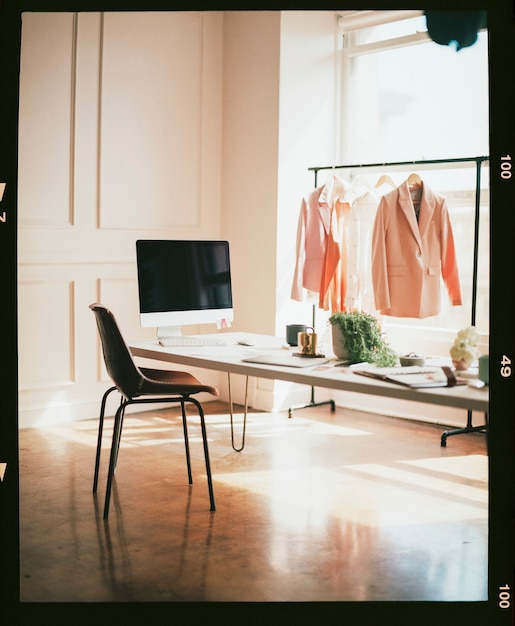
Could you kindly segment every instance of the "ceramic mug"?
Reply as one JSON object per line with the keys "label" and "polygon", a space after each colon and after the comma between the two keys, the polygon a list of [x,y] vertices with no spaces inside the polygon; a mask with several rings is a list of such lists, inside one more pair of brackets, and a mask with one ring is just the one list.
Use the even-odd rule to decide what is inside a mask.
{"label": "ceramic mug", "polygon": [[301,355],[312,356],[316,355],[317,343],[317,335],[311,327],[310,332],[307,328],[305,332],[299,332],[297,341],[299,349],[299,352]]}
{"label": "ceramic mug", "polygon": [[289,345],[293,347],[298,345],[298,333],[306,331],[308,327],[303,324],[291,324],[286,326],[286,340]]}
{"label": "ceramic mug", "polygon": [[486,384],[489,385],[489,355],[481,355],[478,360],[478,378]]}

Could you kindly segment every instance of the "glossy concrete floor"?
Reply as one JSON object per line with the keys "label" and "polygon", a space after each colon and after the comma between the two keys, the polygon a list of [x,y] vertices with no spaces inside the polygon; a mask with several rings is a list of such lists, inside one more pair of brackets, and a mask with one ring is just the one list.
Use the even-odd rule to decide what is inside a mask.
{"label": "glossy concrete floor", "polygon": [[[188,487],[180,418],[174,409],[127,416],[108,522],[103,522],[102,515],[109,441],[106,437],[98,496],[91,494],[97,420],[20,431],[20,568],[21,602],[214,602],[415,601],[481,601],[487,598],[487,513],[488,499],[486,442],[483,433],[449,438],[446,449],[439,446],[441,427],[362,413],[318,407],[295,412],[291,420],[284,414],[253,413],[249,417],[245,450],[239,453],[232,451],[227,406],[219,402],[205,404],[217,510],[210,513],[198,418],[190,417],[194,486]],[[234,417],[240,426],[241,412]]]}

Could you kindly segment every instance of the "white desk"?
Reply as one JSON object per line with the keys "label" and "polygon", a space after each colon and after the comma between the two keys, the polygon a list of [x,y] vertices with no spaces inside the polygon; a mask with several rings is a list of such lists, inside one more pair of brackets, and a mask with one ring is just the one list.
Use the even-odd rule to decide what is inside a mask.
{"label": "white desk", "polygon": [[[223,333],[218,336],[229,343],[228,347],[162,347],[156,340],[133,342],[129,346],[134,356],[141,357],[194,367],[214,370],[243,375],[249,377],[276,379],[316,387],[370,394],[387,397],[478,411],[488,413],[489,396],[487,387],[476,389],[464,386],[424,389],[411,389],[406,387],[356,375],[351,368],[335,366],[334,363],[322,364],[313,358],[313,366],[302,368],[242,362],[243,358],[259,354],[268,354],[277,351],[285,352],[281,346],[285,341],[279,338],[247,333]],[[237,340],[249,340],[255,345],[251,347],[237,345]]]}

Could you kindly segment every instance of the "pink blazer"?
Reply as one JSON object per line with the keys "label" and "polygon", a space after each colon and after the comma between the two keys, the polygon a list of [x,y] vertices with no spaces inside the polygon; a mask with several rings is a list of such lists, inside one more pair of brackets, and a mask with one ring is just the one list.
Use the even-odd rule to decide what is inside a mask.
{"label": "pink blazer", "polygon": [[302,199],[301,207],[298,224],[296,250],[297,256],[291,292],[291,299],[301,301],[305,298],[303,289],[314,292],[319,293],[321,278],[330,223],[331,208],[322,195],[325,186],[321,186],[312,191],[309,195]]}
{"label": "pink blazer", "polygon": [[383,196],[380,202],[374,224],[372,239],[372,277],[376,307],[380,313],[390,316],[420,318],[437,315],[440,310],[440,281],[442,276],[452,305],[461,305],[462,299],[452,229],[445,198],[434,192],[424,183],[418,224],[408,185],[406,181],[397,188]]}

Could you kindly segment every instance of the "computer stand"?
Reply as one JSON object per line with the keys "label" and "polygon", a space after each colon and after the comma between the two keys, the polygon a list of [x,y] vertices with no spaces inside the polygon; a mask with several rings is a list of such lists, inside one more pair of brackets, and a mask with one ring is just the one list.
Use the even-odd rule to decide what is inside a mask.
{"label": "computer stand", "polygon": [[[336,408],[334,400],[330,400],[319,402],[315,402],[315,389],[312,385],[311,390],[311,398],[308,404],[291,407],[288,410],[288,419],[292,418],[293,411],[302,409],[316,407],[316,406],[331,405],[331,412],[335,412]],[[312,326],[313,330],[315,329],[316,311],[315,304],[313,304],[312,313]]]}

